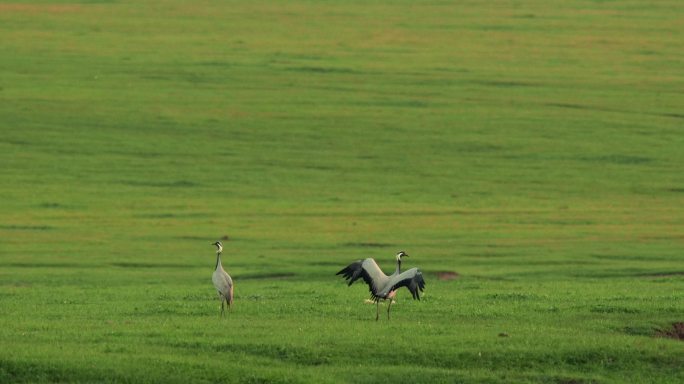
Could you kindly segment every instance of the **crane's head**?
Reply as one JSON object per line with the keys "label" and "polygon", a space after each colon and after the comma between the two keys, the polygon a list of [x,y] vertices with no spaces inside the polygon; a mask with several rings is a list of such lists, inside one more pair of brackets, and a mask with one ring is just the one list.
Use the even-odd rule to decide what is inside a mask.
{"label": "crane's head", "polygon": [[222,243],[220,241],[217,241],[211,245],[215,245],[217,248],[217,253],[221,253],[223,249]]}
{"label": "crane's head", "polygon": [[401,262],[401,258],[403,257],[407,257],[410,256],[403,251],[399,251],[396,255],[396,258],[398,262]]}

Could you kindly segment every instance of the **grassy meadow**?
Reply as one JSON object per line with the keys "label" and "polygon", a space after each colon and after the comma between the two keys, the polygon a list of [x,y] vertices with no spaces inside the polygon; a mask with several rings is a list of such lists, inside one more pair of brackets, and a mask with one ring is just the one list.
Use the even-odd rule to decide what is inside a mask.
{"label": "grassy meadow", "polygon": [[[684,322],[684,8],[682,1],[298,1],[16,1],[0,5],[0,382],[237,383],[683,383],[684,343],[672,337],[674,324]],[[427,283],[422,301],[412,301],[408,290],[400,291],[389,322],[383,311],[379,322],[362,281],[349,288],[336,272],[354,260],[372,256],[387,273],[394,270],[394,254],[401,249],[410,254],[403,268],[421,267]],[[223,264],[235,281],[235,306],[224,319],[211,280],[216,239],[224,242]]]}

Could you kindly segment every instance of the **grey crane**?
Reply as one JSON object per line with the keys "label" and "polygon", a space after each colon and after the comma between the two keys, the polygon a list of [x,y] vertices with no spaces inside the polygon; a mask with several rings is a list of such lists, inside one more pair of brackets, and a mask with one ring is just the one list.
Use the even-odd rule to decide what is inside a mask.
{"label": "grey crane", "polygon": [[401,273],[401,258],[410,256],[403,251],[399,251],[396,256],[397,265],[395,272],[389,276],[385,275],[372,257],[356,261],[338,272],[337,275],[342,275],[348,282],[348,287],[358,279],[362,278],[369,287],[371,297],[376,304],[376,322],[379,318],[379,304],[380,300],[389,300],[387,315],[389,321],[391,304],[397,290],[401,287],[407,287],[415,300],[420,300],[419,292],[424,290],[425,282],[421,271],[417,268],[413,268]]}
{"label": "grey crane", "polygon": [[227,305],[229,311],[233,302],[233,282],[231,278],[223,268],[221,261],[221,255],[223,248],[221,241],[213,243],[217,248],[217,256],[215,270],[213,273],[212,278],[213,284],[217,291],[219,298],[221,301],[221,314],[223,317],[224,311],[224,301]]}

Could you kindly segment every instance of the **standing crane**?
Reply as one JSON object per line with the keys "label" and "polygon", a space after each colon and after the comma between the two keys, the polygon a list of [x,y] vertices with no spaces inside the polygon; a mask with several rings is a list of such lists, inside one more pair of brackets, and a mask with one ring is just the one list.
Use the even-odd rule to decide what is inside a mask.
{"label": "standing crane", "polygon": [[221,301],[221,317],[224,313],[224,301],[227,305],[229,311],[233,302],[233,283],[231,278],[223,268],[221,261],[221,254],[223,249],[222,242],[218,241],[212,244],[217,247],[217,256],[215,270],[213,273],[212,278],[213,284],[217,291],[219,298]]}
{"label": "standing crane", "polygon": [[387,315],[389,320],[392,301],[396,294],[396,290],[402,287],[407,287],[411,293],[414,300],[420,300],[419,292],[424,290],[425,282],[421,271],[416,267],[401,273],[401,258],[410,256],[403,251],[399,251],[396,256],[397,265],[394,273],[389,276],[385,275],[379,267],[373,258],[368,258],[354,262],[338,272],[337,275],[342,275],[348,282],[348,287],[358,279],[362,278],[369,287],[371,297],[376,304],[376,322],[379,318],[379,304],[380,300],[389,300]]}

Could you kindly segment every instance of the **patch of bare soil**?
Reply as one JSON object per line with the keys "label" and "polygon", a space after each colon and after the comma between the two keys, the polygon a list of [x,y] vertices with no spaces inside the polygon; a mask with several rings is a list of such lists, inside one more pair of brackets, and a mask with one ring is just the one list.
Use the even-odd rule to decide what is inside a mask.
{"label": "patch of bare soil", "polygon": [[657,334],[657,336],[670,338],[682,341],[684,341],[684,322],[676,322],[671,325],[671,328],[667,328],[660,330]]}
{"label": "patch of bare soil", "polygon": [[460,276],[457,272],[451,271],[439,271],[435,273],[437,274],[436,275],[439,280],[454,280],[459,278]]}

